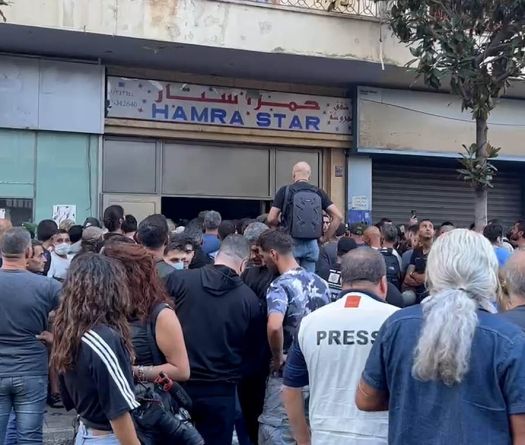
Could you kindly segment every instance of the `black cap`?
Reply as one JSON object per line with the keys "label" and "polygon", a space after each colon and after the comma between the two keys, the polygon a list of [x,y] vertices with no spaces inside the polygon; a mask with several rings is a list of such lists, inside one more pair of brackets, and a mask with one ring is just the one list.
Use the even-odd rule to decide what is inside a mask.
{"label": "black cap", "polygon": [[102,227],[101,224],[97,218],[93,217],[87,217],[83,225],[84,228],[92,227],[92,226],[101,228]]}
{"label": "black cap", "polygon": [[364,233],[367,227],[367,225],[362,223],[354,223],[350,225],[349,229],[350,233],[358,236],[362,236]]}
{"label": "black cap", "polygon": [[341,257],[342,256],[343,256],[350,251],[357,248],[357,244],[356,243],[353,239],[344,237],[338,241],[337,248],[337,255]]}

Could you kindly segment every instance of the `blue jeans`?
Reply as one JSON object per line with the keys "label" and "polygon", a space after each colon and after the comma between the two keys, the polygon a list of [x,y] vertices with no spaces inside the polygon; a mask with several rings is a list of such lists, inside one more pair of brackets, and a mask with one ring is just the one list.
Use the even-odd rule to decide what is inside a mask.
{"label": "blue jeans", "polygon": [[[294,445],[296,444],[291,427],[281,396],[283,385],[283,378],[271,375],[268,379],[265,396],[263,411],[259,419],[259,428],[258,445]],[[306,386],[303,390],[303,396],[305,400],[305,414],[308,421],[309,390]]]}
{"label": "blue jeans", "polygon": [[8,422],[4,445],[17,445],[17,441],[16,416],[14,412],[15,411],[11,411]]}
{"label": "blue jeans", "polygon": [[106,435],[99,435],[95,436],[91,434],[89,430],[81,423],[79,425],[79,429],[77,433],[75,441],[75,445],[88,445],[92,444],[103,445],[121,445],[114,432]]}
{"label": "blue jeans", "polygon": [[310,272],[315,272],[320,250],[317,239],[312,240],[294,239],[294,256],[298,262],[300,266]]}
{"label": "blue jeans", "polygon": [[16,416],[17,445],[29,444],[40,444],[44,441],[42,432],[47,393],[47,376],[21,376],[19,377],[0,377],[0,444],[4,442],[9,418],[13,410]]}

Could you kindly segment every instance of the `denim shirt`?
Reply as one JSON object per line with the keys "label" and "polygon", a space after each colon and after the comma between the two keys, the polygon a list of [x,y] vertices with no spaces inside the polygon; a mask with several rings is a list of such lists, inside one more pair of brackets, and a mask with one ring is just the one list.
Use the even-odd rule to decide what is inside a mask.
{"label": "denim shirt", "polygon": [[477,313],[479,322],[475,332],[472,345],[469,370],[460,384],[448,386],[439,381],[423,382],[412,377],[414,352],[423,323],[422,307],[418,305],[398,311],[387,320],[381,329],[369,357],[362,377],[367,384],[377,389],[389,393],[389,445],[450,445],[471,444],[504,445],[512,443],[509,421],[509,415],[525,413],[525,336],[520,329],[496,315],[480,309]]}

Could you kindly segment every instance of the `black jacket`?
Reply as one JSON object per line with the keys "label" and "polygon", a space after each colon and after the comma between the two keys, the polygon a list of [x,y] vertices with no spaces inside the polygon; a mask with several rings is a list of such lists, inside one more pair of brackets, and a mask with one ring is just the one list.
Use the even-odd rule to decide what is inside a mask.
{"label": "black jacket", "polygon": [[239,276],[230,268],[220,265],[209,265],[202,268],[172,273],[167,280],[167,289],[174,299],[177,314],[182,326],[191,368],[191,381],[196,381],[238,383],[242,375],[242,367],[250,357],[248,353],[254,333],[264,316],[257,298],[251,289],[243,283]]}

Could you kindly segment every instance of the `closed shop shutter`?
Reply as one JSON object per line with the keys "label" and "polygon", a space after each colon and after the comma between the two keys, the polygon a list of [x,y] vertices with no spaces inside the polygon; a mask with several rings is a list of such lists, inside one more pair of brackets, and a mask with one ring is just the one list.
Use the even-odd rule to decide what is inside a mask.
{"label": "closed shop shutter", "polygon": [[[372,195],[372,213],[374,222],[385,216],[397,223],[407,223],[411,211],[415,210],[419,219],[428,218],[438,225],[445,221],[451,221],[459,227],[467,227],[474,221],[474,192],[467,184],[458,179],[457,161],[452,161],[447,165],[437,165],[426,166],[414,164],[379,160],[373,160]],[[523,207],[521,175],[519,171],[513,171],[500,166],[494,189],[489,190],[489,198],[488,213],[489,219],[498,218],[507,228],[521,216]]]}

